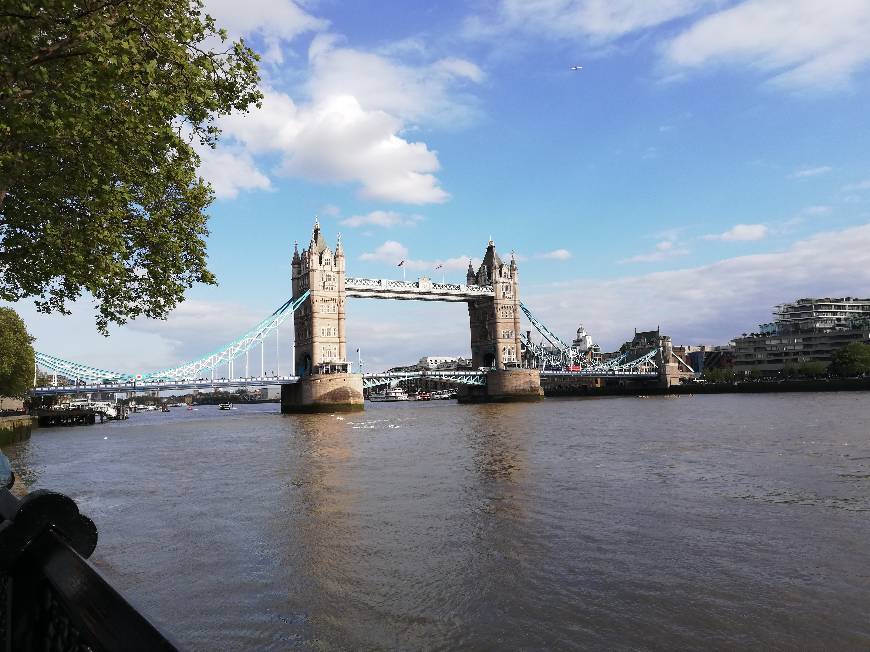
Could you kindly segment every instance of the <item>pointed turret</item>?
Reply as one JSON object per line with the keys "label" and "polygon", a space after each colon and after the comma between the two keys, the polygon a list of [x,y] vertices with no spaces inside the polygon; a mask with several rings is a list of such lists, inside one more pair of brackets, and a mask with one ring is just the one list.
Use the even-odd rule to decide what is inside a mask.
{"label": "pointed turret", "polygon": [[319,254],[328,248],[325,239],[322,235],[318,217],[315,217],[315,221],[312,233],[312,238],[309,247],[309,251],[313,254]]}
{"label": "pointed turret", "polygon": [[490,284],[494,281],[496,274],[501,268],[503,263],[496,251],[494,243],[490,238],[481,266],[480,271],[484,272],[483,279],[479,279],[482,274],[478,273],[479,280],[484,282],[480,284]]}
{"label": "pointed turret", "polygon": [[469,260],[467,271],[467,285],[475,285],[476,283],[475,273],[470,258]]}

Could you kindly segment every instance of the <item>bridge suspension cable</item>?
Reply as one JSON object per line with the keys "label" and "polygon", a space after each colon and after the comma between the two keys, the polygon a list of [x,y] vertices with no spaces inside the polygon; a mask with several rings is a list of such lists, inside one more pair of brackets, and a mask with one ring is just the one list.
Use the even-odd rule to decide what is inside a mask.
{"label": "bridge suspension cable", "polygon": [[544,369],[548,366],[573,365],[579,356],[583,367],[582,372],[592,375],[614,373],[629,373],[641,368],[657,367],[657,357],[661,349],[655,348],[633,360],[628,360],[629,352],[624,352],[616,357],[606,361],[587,361],[580,356],[577,350],[563,340],[533,315],[529,308],[520,302],[520,307],[532,325],[553,348],[549,350],[543,343],[537,344],[524,334],[521,334],[521,341],[543,365]]}
{"label": "bridge suspension cable", "polygon": [[[573,363],[577,353],[575,349],[550,330],[546,325],[535,317],[526,305],[520,302],[520,307],[524,314],[535,329],[555,348],[559,351],[561,359],[558,361],[569,365]],[[549,362],[554,362],[552,355],[545,353],[542,346],[540,346],[541,358]],[[532,341],[528,338],[524,338],[530,345]],[[535,344],[532,348],[538,348]]]}
{"label": "bridge suspension cable", "polygon": [[247,355],[248,351],[257,344],[261,344],[266,336],[273,331],[277,331],[278,327],[289,317],[309,298],[310,290],[306,290],[301,296],[295,299],[290,299],[277,309],[269,316],[237,339],[220,349],[198,359],[179,366],[143,375],[143,380],[189,380],[197,378],[204,369],[212,370],[220,364],[225,362],[231,364],[233,360],[243,354]]}
{"label": "bridge suspension cable", "polygon": [[124,380],[132,377],[128,374],[92,367],[40,352],[34,352],[37,365],[70,379],[87,381]]}
{"label": "bridge suspension cable", "polygon": [[[246,357],[245,364],[246,374],[249,373],[248,352],[258,344],[262,347],[266,336],[277,329],[288,318],[310,297],[310,291],[306,290],[300,297],[286,301],[268,317],[242,335],[220,349],[198,359],[175,367],[140,375],[106,370],[85,365],[40,352],[35,352],[37,366],[51,370],[70,379],[97,382],[118,382],[135,381],[146,383],[156,381],[181,381],[198,379],[204,370],[209,370],[214,381],[214,370],[219,364],[226,363],[231,366],[234,359],[242,355]],[[261,372],[263,365],[263,353],[261,347]]]}

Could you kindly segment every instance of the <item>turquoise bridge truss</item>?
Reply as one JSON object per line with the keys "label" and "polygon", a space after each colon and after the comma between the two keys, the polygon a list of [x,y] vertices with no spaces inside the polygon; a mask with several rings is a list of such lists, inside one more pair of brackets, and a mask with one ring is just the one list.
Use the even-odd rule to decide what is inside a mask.
{"label": "turquoise bridge truss", "polygon": [[[308,289],[300,297],[288,299],[271,314],[239,337],[219,349],[192,361],[173,367],[149,373],[125,373],[89,366],[41,352],[36,353],[37,366],[76,383],[77,391],[119,391],[157,389],[178,389],[204,387],[237,387],[249,385],[284,384],[299,381],[295,375],[263,375],[263,350],[266,337],[277,330],[311,296]],[[585,358],[533,315],[526,305],[521,304],[521,308],[531,324],[544,338],[537,344],[523,333],[523,345],[540,363],[544,375],[596,376],[650,376],[656,375],[662,349],[656,348],[633,360],[628,360],[627,352],[606,361],[592,361]],[[366,389],[393,385],[406,380],[425,378],[454,385],[486,385],[486,369],[469,370],[427,370],[365,374],[363,384]],[[249,375],[249,352],[260,346],[261,366],[259,377]],[[70,387],[34,387],[32,394],[50,394],[68,392]],[[244,356],[244,377],[234,375],[234,362]],[[227,365],[227,378],[215,379],[215,368]]]}

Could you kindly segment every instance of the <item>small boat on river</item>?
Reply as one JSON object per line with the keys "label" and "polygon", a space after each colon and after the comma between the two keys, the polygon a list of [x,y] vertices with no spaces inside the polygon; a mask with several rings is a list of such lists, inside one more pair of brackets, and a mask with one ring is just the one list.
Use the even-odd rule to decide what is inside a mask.
{"label": "small boat on river", "polygon": [[232,404],[230,403],[222,403],[220,404],[219,405],[219,410],[232,410],[233,408]]}

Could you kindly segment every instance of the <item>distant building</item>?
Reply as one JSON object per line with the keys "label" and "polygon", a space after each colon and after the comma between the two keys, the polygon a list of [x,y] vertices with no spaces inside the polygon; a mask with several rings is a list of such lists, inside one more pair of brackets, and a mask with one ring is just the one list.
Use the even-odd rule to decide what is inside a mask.
{"label": "distant building", "polygon": [[463,368],[467,368],[471,366],[471,360],[456,356],[427,356],[420,359],[416,365],[418,369],[429,370],[453,370]]}
{"label": "distant building", "polygon": [[579,352],[584,353],[593,347],[593,341],[590,335],[586,331],[582,324],[580,324],[577,330],[575,338],[572,343],[572,347]]}
{"label": "distant building", "polygon": [[635,360],[657,349],[656,362],[660,371],[668,386],[675,384],[686,378],[695,377],[695,370],[688,361],[688,350],[698,347],[674,346],[670,336],[662,335],[659,327],[655,330],[635,332],[633,339],[623,344],[617,352],[608,355],[609,358],[625,355],[627,361]]}
{"label": "distant building", "polygon": [[420,359],[418,363],[418,367],[425,369],[436,369],[440,365],[448,363],[456,363],[460,358],[453,356],[427,356]]}
{"label": "distant building", "polygon": [[806,362],[818,362],[829,364],[834,353],[851,342],[861,342],[870,343],[870,299],[844,298],[805,299],[776,306],[774,310],[775,322],[760,325],[759,332],[734,339],[734,368],[739,371],[748,371],[755,369],[762,371],[779,371],[788,366],[796,366]]}
{"label": "distant building", "polygon": [[734,361],[733,345],[723,346],[700,345],[698,346],[684,346],[680,347],[674,346],[674,353],[684,359],[697,375],[701,375],[706,370],[729,368],[733,367]]}

